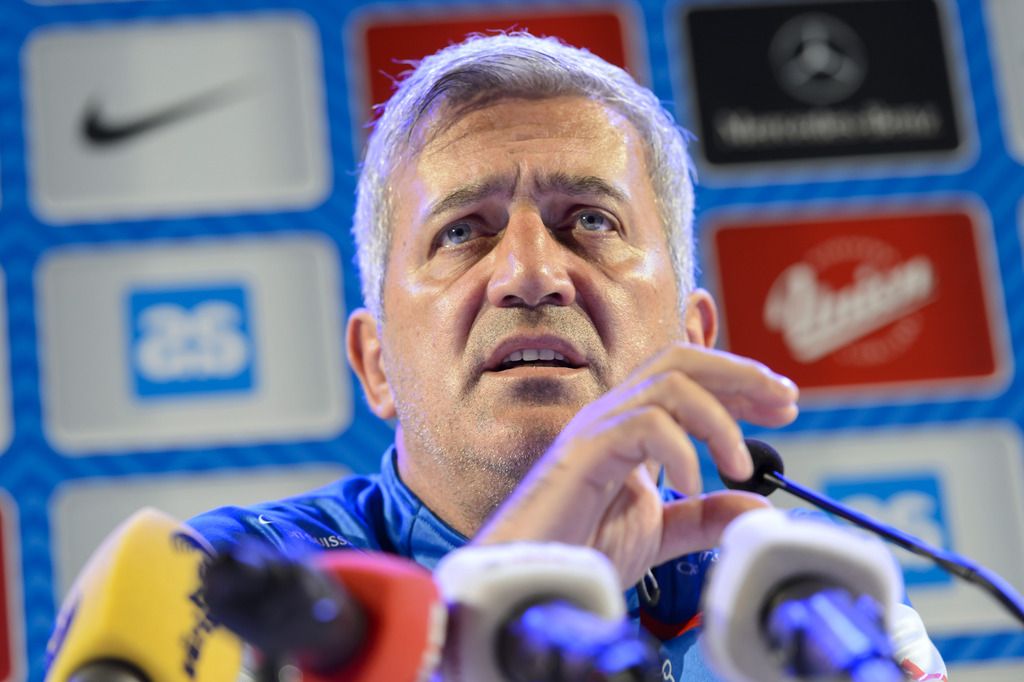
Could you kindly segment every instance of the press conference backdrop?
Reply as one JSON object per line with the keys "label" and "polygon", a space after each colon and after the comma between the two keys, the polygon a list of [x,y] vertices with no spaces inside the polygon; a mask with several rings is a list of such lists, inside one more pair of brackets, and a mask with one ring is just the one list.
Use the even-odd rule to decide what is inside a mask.
{"label": "press conference backdrop", "polygon": [[[515,27],[561,37],[623,66],[657,93],[695,137],[702,281],[721,302],[724,348],[763,360],[804,388],[799,421],[774,438],[796,478],[924,538],[987,564],[1024,590],[1024,376],[1015,359],[1024,354],[1024,283],[1020,234],[1024,206],[1024,3],[1017,0],[623,0],[616,2],[368,2],[333,0],[142,0],[115,2],[1,0],[0,10],[0,489],[0,680],[41,680],[44,648],[57,604],[91,550],[118,521],[146,503],[183,518],[212,506],[285,496],[351,472],[373,472],[393,433],[370,414],[344,361],[343,324],[360,300],[350,229],[356,166],[373,104],[384,100],[403,65],[471,32]],[[910,592],[958,681],[1024,679],[1024,636],[986,597],[916,559],[900,556]]]}

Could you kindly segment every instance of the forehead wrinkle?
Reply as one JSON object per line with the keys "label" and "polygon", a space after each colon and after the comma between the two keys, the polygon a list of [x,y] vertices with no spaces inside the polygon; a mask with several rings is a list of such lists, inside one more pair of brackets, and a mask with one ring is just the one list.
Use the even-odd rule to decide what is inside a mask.
{"label": "forehead wrinkle", "polygon": [[429,219],[441,214],[461,208],[499,194],[503,194],[509,198],[515,195],[523,170],[518,165],[514,173],[496,173],[477,181],[461,186],[429,205],[426,214]]}
{"label": "forehead wrinkle", "polygon": [[548,194],[559,194],[572,197],[581,196],[605,196],[610,197],[620,202],[626,202],[628,198],[626,192],[600,177],[592,175],[575,175],[560,171],[541,174],[534,178],[533,185],[534,192],[539,195]]}
{"label": "forehead wrinkle", "polygon": [[463,186],[449,193],[429,206],[426,214],[429,219],[477,202],[502,192],[508,186],[505,178],[497,175]]}
{"label": "forehead wrinkle", "polygon": [[[517,194],[523,175],[523,166],[519,162],[513,174],[505,173],[497,173],[476,182],[457,188],[429,206],[427,212],[428,218],[459,209],[497,195],[503,195],[510,200]],[[531,192],[535,199],[541,196],[555,194],[572,197],[587,196],[606,196],[623,203],[628,201],[627,193],[612,183],[593,175],[577,175],[559,171],[540,173],[533,178]]]}

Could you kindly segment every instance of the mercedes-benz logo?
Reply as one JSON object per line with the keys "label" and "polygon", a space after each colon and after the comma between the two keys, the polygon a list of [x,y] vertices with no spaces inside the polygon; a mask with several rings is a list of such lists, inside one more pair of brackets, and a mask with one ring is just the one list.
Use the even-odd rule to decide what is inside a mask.
{"label": "mercedes-benz logo", "polygon": [[789,95],[804,103],[817,106],[833,104],[849,97],[859,88],[867,72],[866,50],[859,36],[845,23],[833,16],[821,13],[809,13],[796,16],[781,26],[773,38],[769,49],[771,62],[778,82]]}

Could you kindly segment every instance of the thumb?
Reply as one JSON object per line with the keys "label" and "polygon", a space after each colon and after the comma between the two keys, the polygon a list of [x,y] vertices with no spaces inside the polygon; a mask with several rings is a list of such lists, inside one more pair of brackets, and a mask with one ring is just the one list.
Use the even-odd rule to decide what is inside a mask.
{"label": "thumb", "polygon": [[664,505],[662,535],[660,550],[654,565],[660,564],[683,555],[712,548],[718,544],[726,526],[736,518],[745,512],[772,506],[765,497],[744,491],[724,490],[676,500]]}

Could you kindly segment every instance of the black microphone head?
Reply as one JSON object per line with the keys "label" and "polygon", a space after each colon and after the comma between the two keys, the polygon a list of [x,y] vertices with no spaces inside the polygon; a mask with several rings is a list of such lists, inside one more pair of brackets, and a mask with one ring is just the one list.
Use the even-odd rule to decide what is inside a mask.
{"label": "black microphone head", "polygon": [[763,441],[748,437],[745,442],[751,455],[754,469],[753,475],[745,481],[736,481],[720,474],[721,479],[727,488],[752,492],[766,497],[777,488],[776,484],[765,479],[765,474],[776,473],[780,474],[784,473],[784,467],[782,459],[778,452],[771,446]]}
{"label": "black microphone head", "polygon": [[91,661],[79,668],[68,678],[68,682],[150,682],[151,678],[132,664],[115,658]]}
{"label": "black microphone head", "polygon": [[210,560],[203,575],[203,597],[213,619],[268,655],[286,655],[295,658],[301,666],[326,671],[340,667],[355,657],[367,638],[368,625],[366,613],[342,584],[326,574],[257,540],[245,540]]}

